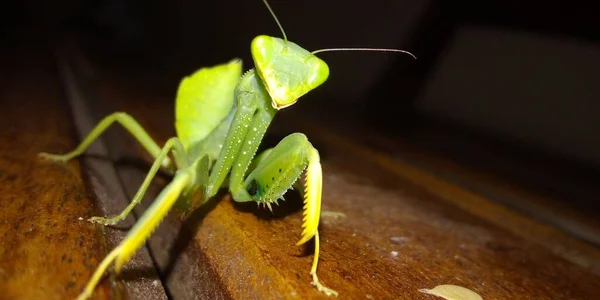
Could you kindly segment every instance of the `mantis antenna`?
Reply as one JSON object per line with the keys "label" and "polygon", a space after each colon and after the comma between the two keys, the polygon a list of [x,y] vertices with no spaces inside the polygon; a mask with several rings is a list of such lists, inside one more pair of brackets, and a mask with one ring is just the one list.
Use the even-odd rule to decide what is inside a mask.
{"label": "mantis antenna", "polygon": [[274,19],[278,26],[283,36],[285,42],[287,43],[287,37],[285,32],[281,24],[276,16],[276,15],[268,3],[267,0],[263,0],[264,3]]}
{"label": "mantis antenna", "polygon": [[[311,52],[313,55],[318,53],[327,52],[351,51],[362,51],[385,52],[391,52],[402,53],[407,54],[411,56],[415,59],[417,59],[416,56],[409,52],[404,50],[395,49],[381,48],[327,48],[325,49],[321,49]],[[283,36],[285,42],[287,43],[287,36],[281,24],[276,15],[270,6],[267,0],[262,0],[267,8],[278,26]]]}
{"label": "mantis antenna", "polygon": [[[311,52],[312,55],[319,53],[325,52],[344,51],[362,51],[385,52],[391,52],[402,53],[407,54],[411,56],[415,59],[417,59],[415,55],[407,51],[397,49],[377,48],[327,48],[325,49],[321,49]],[[267,0],[262,0],[277,24],[283,36],[285,42],[287,43],[287,36],[281,24],[276,15],[270,6]]]}
{"label": "mantis antenna", "polygon": [[319,53],[326,52],[347,51],[363,51],[384,52],[392,52],[408,54],[409,55],[415,59],[417,59],[416,56],[409,52],[404,50],[395,49],[383,48],[327,48],[325,49],[321,49],[311,52],[312,55]]}

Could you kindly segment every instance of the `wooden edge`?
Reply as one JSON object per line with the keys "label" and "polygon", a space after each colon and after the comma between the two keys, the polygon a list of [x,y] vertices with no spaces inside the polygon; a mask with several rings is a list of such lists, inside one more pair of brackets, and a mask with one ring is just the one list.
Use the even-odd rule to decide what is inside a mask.
{"label": "wooden edge", "polygon": [[[108,151],[104,140],[101,136],[86,150],[85,155],[81,157],[84,167],[84,174],[93,191],[96,201],[98,216],[113,216],[120,213],[119,209],[128,205],[129,201],[118,179],[117,173],[111,162],[94,157],[108,157]],[[155,269],[154,264],[148,249],[144,246],[121,271],[121,277],[132,278],[132,280],[115,281],[114,271],[110,270],[111,298],[121,299],[123,290],[127,292],[129,299],[151,300],[158,299],[168,299],[165,290]],[[81,82],[73,68],[71,58],[67,50],[63,48],[56,52],[58,67],[72,112],[73,120],[78,132],[78,139],[83,140],[96,124],[96,120],[91,115],[87,105],[90,95],[81,86]],[[114,228],[97,225],[98,229],[107,239],[105,244],[107,253],[113,248],[124,238],[126,231],[119,229],[131,227],[135,221],[134,216],[130,215],[121,223]]]}
{"label": "wooden edge", "polygon": [[490,200],[485,196],[453,183],[445,178],[418,167],[399,158],[393,158],[379,151],[361,146],[338,134],[322,130],[322,125],[289,115],[286,122],[292,122],[303,128],[310,140],[318,140],[329,145],[341,153],[346,153],[367,159],[387,171],[425,189],[432,194],[449,203],[492,223],[496,226],[512,233],[519,237],[544,247],[553,253],[577,265],[585,268],[596,274],[600,274],[600,249],[580,239],[568,235],[555,227],[544,224],[502,204]]}
{"label": "wooden edge", "polygon": [[[398,152],[398,159],[444,178],[461,186],[483,195],[517,211],[553,226],[570,235],[592,244],[600,248],[600,228],[589,222],[584,221],[580,222],[581,215],[567,207],[549,206],[548,203],[553,203],[557,200],[514,186],[490,173],[479,172],[447,159],[437,159],[434,153],[425,154],[433,158],[427,161],[413,160],[414,155],[407,155],[404,159],[400,157],[403,151],[413,153],[417,151],[421,153],[428,151],[406,145],[401,145],[404,149]],[[369,141],[373,141],[375,146],[389,149],[400,146],[389,138],[370,132],[368,137]],[[368,133],[362,132],[363,137]]]}
{"label": "wooden edge", "polygon": [[[598,219],[573,208],[568,203],[556,201],[560,198],[529,190],[501,175],[454,161],[452,154],[448,156],[419,142],[415,144],[405,140],[399,141],[393,139],[389,136],[372,129],[364,129],[364,122],[357,123],[352,120],[352,116],[356,116],[356,112],[346,110],[342,122],[330,122],[323,116],[334,113],[337,108],[327,108],[327,113],[320,112],[318,126],[327,127],[329,131],[348,136],[351,131],[353,137],[357,136],[356,141],[368,148],[375,149],[396,160],[402,161],[420,169],[431,173],[502,204],[522,214],[557,228],[569,235],[591,244],[598,248],[600,247],[600,229]],[[293,116],[303,114],[294,112]]]}
{"label": "wooden edge", "polygon": [[[195,225],[209,209],[207,208],[194,213],[188,220],[182,221],[180,216],[173,211],[161,222],[146,242],[143,253],[144,258],[148,252],[152,255],[153,268],[160,274],[160,278],[156,278],[160,283],[165,298],[172,299],[226,299],[230,298],[227,290],[211,266],[209,260],[196,248],[193,237]],[[146,167],[140,168],[126,164],[115,166],[113,178],[123,187],[111,186],[111,188],[119,189],[120,198],[127,199],[124,203],[115,203],[113,207],[124,208],[134,196],[147,174]],[[103,145],[106,149],[105,158],[109,152],[111,160],[126,160],[140,156],[130,135],[117,125],[117,130],[107,130],[103,135]],[[95,76],[95,66],[87,58],[83,52],[74,46],[71,50],[74,68],[81,71],[80,77],[85,77],[88,84],[85,88],[89,94],[99,95],[101,87]],[[140,217],[164,187],[165,182],[159,183],[161,177],[158,173],[153,182],[149,187],[141,203],[133,209],[132,214]],[[101,101],[93,101],[91,97],[83,97],[81,105],[88,105],[94,111],[88,118],[94,122],[99,122],[101,118],[113,112],[101,105]],[[132,289],[130,295],[135,294],[135,299],[147,299],[139,289]],[[132,269],[143,267],[132,261],[125,264]],[[82,130],[89,133],[90,127]]]}

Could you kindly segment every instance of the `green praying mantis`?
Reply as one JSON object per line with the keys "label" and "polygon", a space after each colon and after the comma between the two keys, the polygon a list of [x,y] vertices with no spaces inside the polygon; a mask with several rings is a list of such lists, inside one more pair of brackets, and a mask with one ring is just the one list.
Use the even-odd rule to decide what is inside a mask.
{"label": "green praying mantis", "polygon": [[322,171],[319,153],[303,133],[293,133],[281,140],[276,146],[256,155],[259,146],[270,124],[278,110],[292,106],[301,97],[325,82],[329,75],[329,66],[314,54],[329,51],[385,51],[411,54],[403,50],[363,48],[332,48],[310,52],[288,40],[282,27],[267,1],[263,1],[282,32],[283,39],[262,35],[255,37],[251,43],[251,52],[255,67],[242,75],[242,63],[238,58],[216,66],[202,68],[181,81],[176,94],[175,124],[177,136],[169,139],[161,149],[135,119],[123,112],[114,113],[102,119],[74,150],[64,155],[40,153],[41,157],[54,161],[65,162],[79,155],[115,121],[125,127],[152,156],[154,161],[141,186],[129,205],[118,215],[112,218],[92,217],[89,221],[105,225],[113,225],[123,220],[142,199],[154,177],[161,167],[174,173],[172,180],[159,194],[155,200],[130,230],[123,241],[106,256],[94,273],[78,299],[90,298],[103,275],[113,262],[116,273],[127,263],[171,209],[181,203],[190,210],[203,205],[222,188],[227,188],[236,202],[254,201],[260,206],[271,208],[297,181],[305,172],[305,183],[298,188],[304,199],[302,231],[298,246],[314,238],[315,250],[310,273],[314,287],[328,296],[337,296],[338,292],[323,285],[318,278],[319,237],[318,228],[321,213]]}

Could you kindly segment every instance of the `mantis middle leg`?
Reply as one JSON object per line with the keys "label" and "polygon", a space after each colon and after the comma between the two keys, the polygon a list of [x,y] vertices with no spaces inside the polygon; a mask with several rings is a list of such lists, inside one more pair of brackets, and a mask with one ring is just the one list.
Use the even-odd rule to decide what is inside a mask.
{"label": "mantis middle leg", "polygon": [[[113,225],[125,219],[134,207],[141,202],[150,184],[161,166],[162,162],[169,157],[167,157],[168,148],[169,149],[173,148],[173,153],[184,153],[184,148],[178,138],[172,138],[168,140],[163,149],[158,155],[145,178],[142,184],[127,207],[118,215],[111,218],[95,217],[94,216],[87,221],[99,223],[105,225]],[[165,153],[165,149],[167,149]]]}

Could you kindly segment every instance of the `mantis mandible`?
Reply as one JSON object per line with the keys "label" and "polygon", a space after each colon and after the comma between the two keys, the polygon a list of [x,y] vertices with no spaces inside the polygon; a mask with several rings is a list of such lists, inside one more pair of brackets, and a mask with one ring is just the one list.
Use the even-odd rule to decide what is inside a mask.
{"label": "mantis mandible", "polygon": [[314,54],[329,51],[376,51],[410,53],[402,50],[363,48],[332,48],[310,52],[288,40],[282,27],[267,1],[263,1],[282,32],[283,39],[262,35],[255,37],[251,43],[251,52],[255,67],[242,75],[242,63],[238,58],[216,66],[202,68],[181,81],[176,94],[176,136],[169,139],[161,149],[135,119],[123,112],[116,112],[102,119],[74,150],[64,155],[40,153],[41,157],[55,161],[65,162],[79,155],[115,121],[129,131],[154,158],[151,168],[131,202],[120,214],[112,218],[92,217],[89,221],[105,225],[113,225],[123,220],[142,199],[155,175],[161,167],[174,172],[174,176],[127,234],[124,240],[105,257],[77,299],[89,299],[105,272],[114,261],[114,270],[119,273],[122,267],[142,245],[175,204],[182,202],[192,209],[204,204],[222,188],[227,187],[235,202],[253,201],[270,209],[298,180],[305,173],[304,187],[299,188],[304,198],[302,233],[297,245],[301,245],[314,238],[315,250],[310,273],[313,285],[320,291],[329,296],[339,294],[320,282],[316,273],[319,254],[319,239],[318,228],[321,208],[322,174],[319,153],[302,133],[293,133],[281,140],[275,147],[266,150],[255,157],[258,148],[277,111],[295,104],[299,98],[324,83],[329,75],[329,66]]}

